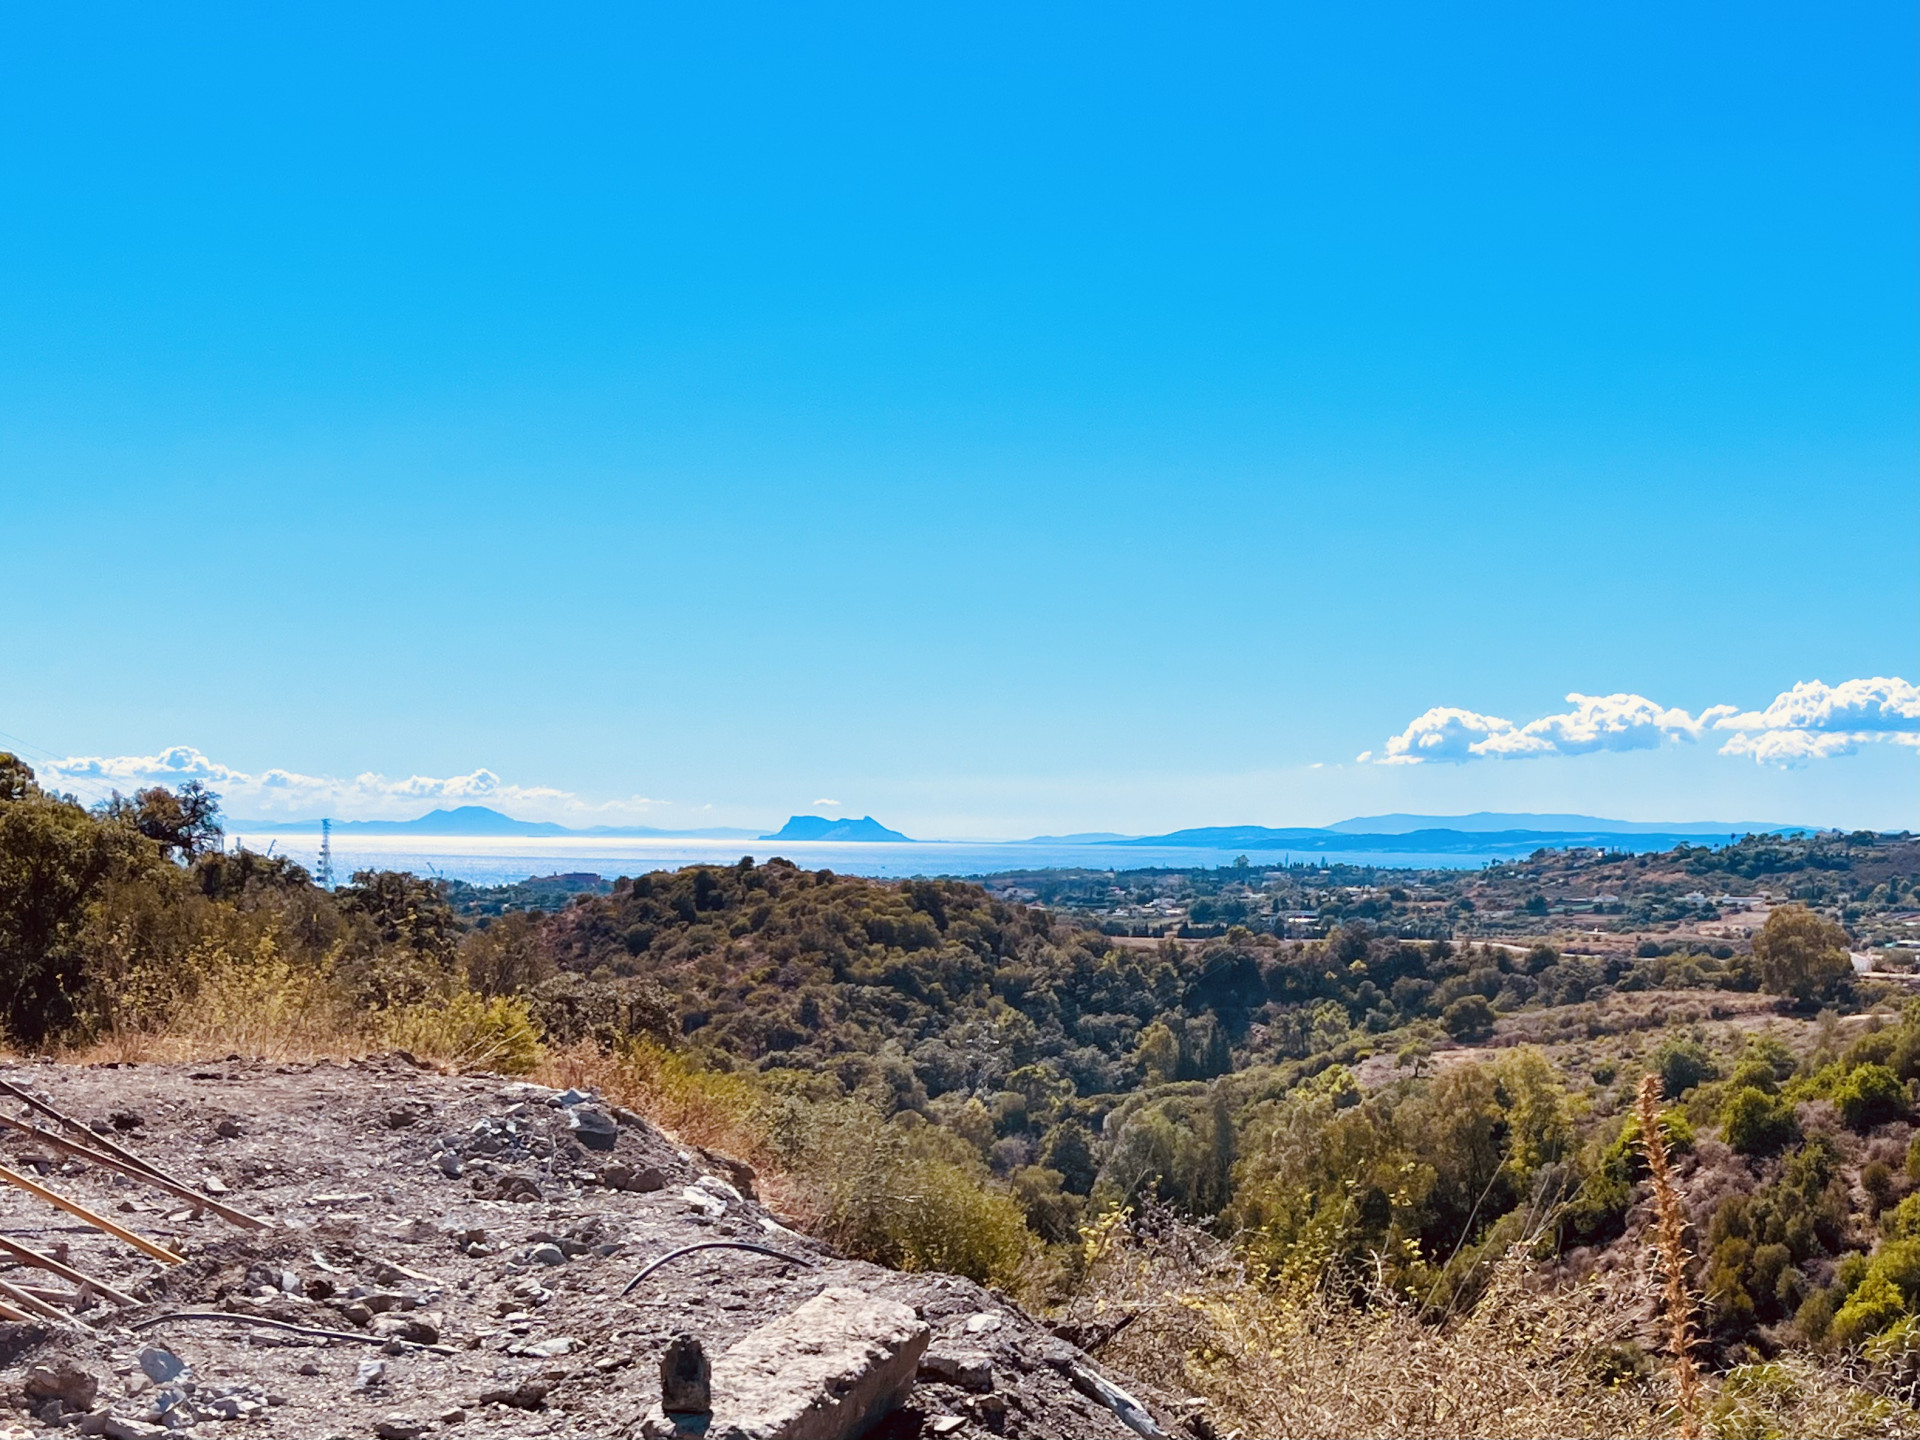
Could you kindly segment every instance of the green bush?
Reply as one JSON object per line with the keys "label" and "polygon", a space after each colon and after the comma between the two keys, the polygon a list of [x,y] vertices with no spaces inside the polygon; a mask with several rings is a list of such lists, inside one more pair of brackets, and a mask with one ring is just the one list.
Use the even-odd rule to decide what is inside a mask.
{"label": "green bush", "polygon": [[1450,1035],[1460,1041],[1470,1043],[1486,1039],[1492,1034],[1496,1016],[1488,1000],[1480,995],[1467,995],[1449,1004],[1443,1012],[1442,1023]]}
{"label": "green bush", "polygon": [[1850,1072],[1834,1091],[1834,1102],[1846,1123],[1856,1131],[1865,1131],[1883,1123],[1902,1118],[1907,1112],[1905,1088],[1893,1071],[1876,1062],[1859,1066]]}
{"label": "green bush", "polygon": [[1661,1081],[1663,1095],[1670,1100],[1677,1100],[1694,1087],[1717,1076],[1718,1068],[1709,1052],[1696,1040],[1671,1038],[1661,1046],[1655,1057],[1655,1067]]}
{"label": "green bush", "polygon": [[1773,1155],[1799,1138],[1799,1129],[1793,1105],[1756,1087],[1748,1086],[1734,1091],[1725,1104],[1721,1121],[1727,1144],[1738,1153],[1753,1155]]}

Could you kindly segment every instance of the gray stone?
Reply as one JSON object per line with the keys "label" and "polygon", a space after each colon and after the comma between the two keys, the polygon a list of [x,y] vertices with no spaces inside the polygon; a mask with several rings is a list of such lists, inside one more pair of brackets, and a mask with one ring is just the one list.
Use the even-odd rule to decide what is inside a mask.
{"label": "gray stone", "polygon": [[918,1372],[919,1378],[985,1394],[994,1388],[993,1370],[989,1356],[977,1351],[930,1349],[919,1360]]}
{"label": "gray stone", "polygon": [[700,1339],[689,1333],[680,1333],[670,1342],[661,1360],[662,1409],[668,1413],[702,1414],[711,1411],[711,1367]]}
{"label": "gray stone", "polygon": [[376,1423],[374,1433],[381,1440],[419,1440],[427,1431],[427,1425],[423,1422],[408,1416],[390,1416]]}
{"label": "gray stone", "polygon": [[442,1151],[436,1162],[437,1166],[442,1174],[451,1179],[459,1179],[463,1173],[463,1165],[458,1155],[451,1151]]}
{"label": "gray stone", "polygon": [[358,1363],[356,1377],[356,1388],[364,1390],[373,1388],[384,1383],[388,1369],[387,1362],[383,1360],[369,1360]]}
{"label": "gray stone", "polygon": [[568,1126],[573,1138],[586,1149],[601,1151],[613,1151],[617,1141],[617,1124],[612,1115],[597,1106],[579,1103],[567,1111]]}
{"label": "gray stone", "polygon": [[148,1378],[158,1385],[168,1384],[190,1374],[190,1367],[176,1355],[161,1346],[145,1346],[137,1353],[136,1361]]}
{"label": "gray stone", "polygon": [[377,1315],[369,1327],[375,1336],[390,1340],[396,1339],[418,1344],[437,1345],[441,1339],[440,1317],[432,1312],[406,1313],[394,1312]]}
{"label": "gray stone", "polygon": [[111,1440],[161,1440],[172,1433],[164,1426],[146,1423],[109,1411],[98,1411],[83,1417],[75,1427],[78,1433],[89,1436],[104,1436]]}
{"label": "gray stone", "polygon": [[26,1393],[34,1400],[56,1399],[69,1408],[83,1411],[91,1406],[99,1389],[99,1379],[67,1357],[61,1357],[49,1362],[36,1364],[28,1370],[25,1382]]}
{"label": "gray stone", "polygon": [[616,1161],[605,1166],[600,1175],[601,1182],[609,1188],[636,1193],[650,1193],[666,1187],[666,1178],[660,1170],[651,1166],[637,1167]]}
{"label": "gray stone", "polygon": [[851,1440],[907,1398],[930,1333],[909,1306],[844,1287],[830,1287],[791,1313],[749,1332],[712,1366],[714,1421],[709,1433],[713,1440]]}
{"label": "gray stone", "polygon": [[542,1243],[532,1247],[528,1254],[528,1259],[533,1263],[551,1266],[559,1266],[566,1262],[566,1255],[557,1245],[550,1243]]}

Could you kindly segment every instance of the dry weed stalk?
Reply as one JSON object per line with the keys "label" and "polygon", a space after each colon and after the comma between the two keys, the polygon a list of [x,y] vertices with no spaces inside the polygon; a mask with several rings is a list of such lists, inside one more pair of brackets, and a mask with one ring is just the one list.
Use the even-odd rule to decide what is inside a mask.
{"label": "dry weed stalk", "polygon": [[1641,1146],[1651,1172],[1656,1219],[1653,1233],[1664,1279],[1661,1298],[1668,1333],[1682,1434],[1685,1440],[1697,1440],[1701,1435],[1701,1381],[1691,1353],[1693,1338],[1693,1297],[1687,1283],[1686,1217],[1677,1191],[1673,1185],[1664,1136],[1659,1124],[1660,1078],[1647,1073],[1640,1084],[1637,1105]]}

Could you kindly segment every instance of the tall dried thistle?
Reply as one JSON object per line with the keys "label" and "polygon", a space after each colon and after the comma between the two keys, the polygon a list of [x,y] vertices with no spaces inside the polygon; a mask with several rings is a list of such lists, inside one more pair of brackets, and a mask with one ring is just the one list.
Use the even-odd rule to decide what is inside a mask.
{"label": "tall dried thistle", "polygon": [[1692,1359],[1693,1325],[1693,1297],[1687,1283],[1686,1217],[1677,1191],[1673,1185],[1664,1136],[1659,1123],[1660,1078],[1647,1073],[1640,1084],[1637,1105],[1641,1146],[1651,1172],[1656,1216],[1654,1235],[1664,1281],[1660,1297],[1668,1329],[1682,1435],[1688,1440],[1698,1440],[1702,1433],[1700,1418],[1702,1391],[1699,1373]]}

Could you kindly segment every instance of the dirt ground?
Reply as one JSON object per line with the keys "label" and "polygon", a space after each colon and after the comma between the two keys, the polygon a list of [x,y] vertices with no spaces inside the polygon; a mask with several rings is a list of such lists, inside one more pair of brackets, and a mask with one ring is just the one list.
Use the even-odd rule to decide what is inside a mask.
{"label": "dirt ground", "polygon": [[[97,1336],[40,1324],[0,1324],[0,1436],[68,1434],[317,1437],[625,1437],[660,1395],[660,1356],[675,1333],[692,1332],[714,1357],[754,1327],[790,1311],[833,1284],[910,1304],[934,1333],[908,1406],[889,1421],[885,1435],[1119,1437],[1133,1434],[1072,1375],[1098,1366],[998,1295],[954,1276],[901,1274],[837,1257],[780,1225],[752,1196],[752,1173],[724,1158],[679,1147],[635,1115],[502,1077],[444,1077],[390,1057],[353,1063],[96,1066],[0,1065],[0,1076],[125,1145],[178,1179],[270,1223],[250,1232],[122,1176],[55,1155],[33,1138],[10,1135],[0,1148],[3,1163],[180,1253],[185,1263],[168,1267],[14,1187],[0,1187],[0,1236],[66,1256],[69,1264],[143,1302],[131,1310],[91,1297],[77,1313]],[[221,1311],[364,1335],[381,1344],[319,1339],[227,1320],[140,1322],[176,1311]],[[672,1261],[622,1294],[645,1265],[679,1247],[720,1240],[761,1244],[812,1263],[795,1263],[737,1249],[709,1249]],[[0,1280],[39,1287],[67,1310],[71,1285],[43,1271],[0,1267]],[[1110,1375],[1168,1422],[1167,1398],[1123,1375]]]}

